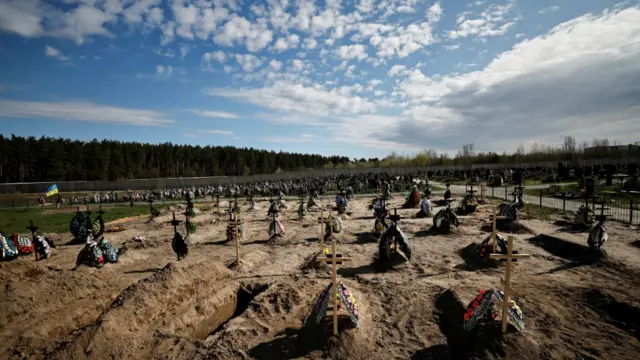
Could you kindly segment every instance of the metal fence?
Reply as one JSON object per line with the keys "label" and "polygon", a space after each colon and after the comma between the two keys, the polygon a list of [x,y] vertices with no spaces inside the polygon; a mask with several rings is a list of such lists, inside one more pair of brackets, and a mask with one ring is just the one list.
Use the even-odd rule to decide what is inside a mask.
{"label": "metal fence", "polygon": [[[382,168],[384,167],[364,168],[349,168],[314,170],[242,176],[213,177],[175,178],[136,179],[112,181],[91,181],[55,182],[61,192],[115,191],[132,190],[146,190],[166,188],[178,188],[188,186],[220,185],[238,183],[247,183],[263,181],[292,180],[299,178],[320,177],[325,177],[337,175],[360,174],[372,173],[377,174],[385,173],[395,175],[415,174],[419,172],[472,170],[477,169],[504,170],[516,168],[557,168],[559,161],[545,161],[547,162],[495,164],[453,165],[439,166]],[[12,183],[0,184],[0,194],[19,193],[43,193],[54,182],[35,182],[33,183]],[[617,165],[640,164],[640,157],[621,157],[574,161],[561,161],[564,165],[577,166]]]}
{"label": "metal fence", "polygon": [[[601,196],[597,197],[575,199],[567,197],[558,198],[554,197],[549,197],[548,189],[536,189],[537,194],[533,195],[526,191],[523,195],[523,199],[527,206],[537,206],[575,213],[582,205],[588,205],[593,209],[596,214],[600,214],[601,203],[604,201],[606,209],[605,213],[609,219],[635,225],[640,224],[640,200],[631,198],[627,199],[615,199]],[[504,186],[506,187],[486,187],[485,197],[495,198],[507,201],[511,201],[512,197],[513,187]],[[455,185],[450,185],[451,193],[460,196],[464,196],[467,192],[465,186]]]}

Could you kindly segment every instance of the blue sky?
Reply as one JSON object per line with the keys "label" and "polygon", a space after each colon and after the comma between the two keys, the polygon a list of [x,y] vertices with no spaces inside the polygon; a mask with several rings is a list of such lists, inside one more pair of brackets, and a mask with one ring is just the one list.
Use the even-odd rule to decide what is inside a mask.
{"label": "blue sky", "polygon": [[465,143],[474,143],[477,150],[513,151],[520,145],[559,144],[565,135],[573,135],[580,141],[606,137],[624,143],[640,140],[640,14],[639,1],[569,0],[436,1],[430,0],[283,1],[199,0],[177,1],[145,0],[0,0],[0,127],[2,134],[67,137],[80,139],[105,138],[139,142],[245,146],[278,150],[364,157],[384,156],[392,151],[410,153],[429,148],[453,153]]}

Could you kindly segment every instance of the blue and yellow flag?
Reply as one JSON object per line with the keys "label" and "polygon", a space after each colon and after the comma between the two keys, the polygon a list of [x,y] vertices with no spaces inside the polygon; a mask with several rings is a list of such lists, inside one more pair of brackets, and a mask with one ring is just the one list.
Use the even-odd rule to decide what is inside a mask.
{"label": "blue and yellow flag", "polygon": [[55,184],[51,186],[47,189],[46,196],[50,196],[55,194],[58,193],[58,189],[56,184]]}

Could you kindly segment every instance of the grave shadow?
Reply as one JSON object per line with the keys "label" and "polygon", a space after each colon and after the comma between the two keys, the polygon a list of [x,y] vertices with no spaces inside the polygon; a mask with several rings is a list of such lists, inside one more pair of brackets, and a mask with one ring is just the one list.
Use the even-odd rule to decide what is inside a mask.
{"label": "grave shadow", "polygon": [[223,245],[228,242],[225,238],[224,240],[214,241],[209,242],[201,243],[202,245],[215,246]]}
{"label": "grave shadow", "polygon": [[[315,309],[309,316],[302,328],[287,328],[275,336],[282,335],[278,338],[258,345],[248,351],[253,358],[260,360],[282,359],[287,360],[307,357],[310,352],[325,349],[329,344],[329,340],[333,334],[333,322],[325,316],[317,325]],[[354,327],[350,319],[346,316],[340,315],[338,318],[338,324],[339,332],[341,333]]]}
{"label": "grave shadow", "polygon": [[341,267],[337,269],[337,274],[341,276],[347,277],[354,278],[358,275],[371,274],[377,273],[376,269],[371,265],[364,265],[357,267]]}
{"label": "grave shadow", "polygon": [[434,231],[430,230],[432,229],[430,228],[427,229],[418,231],[419,232],[415,232],[414,237],[425,237],[438,235],[438,233]]}
{"label": "grave shadow", "polygon": [[631,243],[632,246],[640,248],[640,240],[636,240],[632,242]]}
{"label": "grave shadow", "polygon": [[374,243],[378,240],[377,239],[371,232],[361,232],[356,234],[357,237],[355,241],[350,244],[361,244]]}
{"label": "grave shadow", "polygon": [[287,328],[275,335],[279,338],[263,343],[257,345],[248,351],[252,357],[258,360],[262,360],[281,359],[285,360],[294,359],[306,356],[308,352],[305,352],[298,348],[299,336],[301,332],[301,329],[291,328]]}
{"label": "grave shadow", "polygon": [[269,241],[269,239],[265,239],[267,240],[256,240],[248,242],[241,242],[241,245],[261,244],[267,244]]}
{"label": "grave shadow", "polygon": [[587,246],[579,244],[553,236],[541,234],[527,240],[528,242],[543,249],[552,254],[561,257],[570,261],[579,263],[581,265],[588,265],[605,262],[608,257],[605,250],[592,249]]}
{"label": "grave shadow", "polygon": [[438,344],[440,345],[435,345],[425,349],[418,351],[412,355],[411,360],[452,360],[452,358],[447,345],[443,344]]}

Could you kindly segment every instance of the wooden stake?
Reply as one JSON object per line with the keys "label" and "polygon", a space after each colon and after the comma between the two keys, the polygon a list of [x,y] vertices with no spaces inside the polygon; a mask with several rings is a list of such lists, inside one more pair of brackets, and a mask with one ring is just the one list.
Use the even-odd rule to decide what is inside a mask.
{"label": "wooden stake", "polygon": [[495,254],[490,254],[489,257],[495,259],[506,259],[507,261],[505,274],[505,278],[503,281],[501,278],[501,284],[503,287],[503,292],[504,294],[502,302],[502,319],[501,317],[502,332],[506,333],[507,329],[508,317],[509,302],[512,291],[513,292],[510,286],[512,266],[512,259],[522,259],[531,257],[529,254],[513,254],[512,250],[513,246],[513,236],[508,237],[507,251],[507,255]]}
{"label": "wooden stake", "polygon": [[[338,297],[337,286],[338,288],[337,274],[338,256],[340,256],[339,260],[341,264],[344,261],[350,261],[350,258],[343,257],[339,254],[337,254],[336,247],[336,242],[332,240],[332,252],[330,257],[319,257],[315,260],[322,262],[329,263],[330,261],[332,268],[332,287],[333,315],[332,313],[333,321],[333,332],[334,336],[338,336]],[[328,218],[329,220],[333,220],[333,216],[330,214]],[[332,229],[331,232],[332,235]]]}

